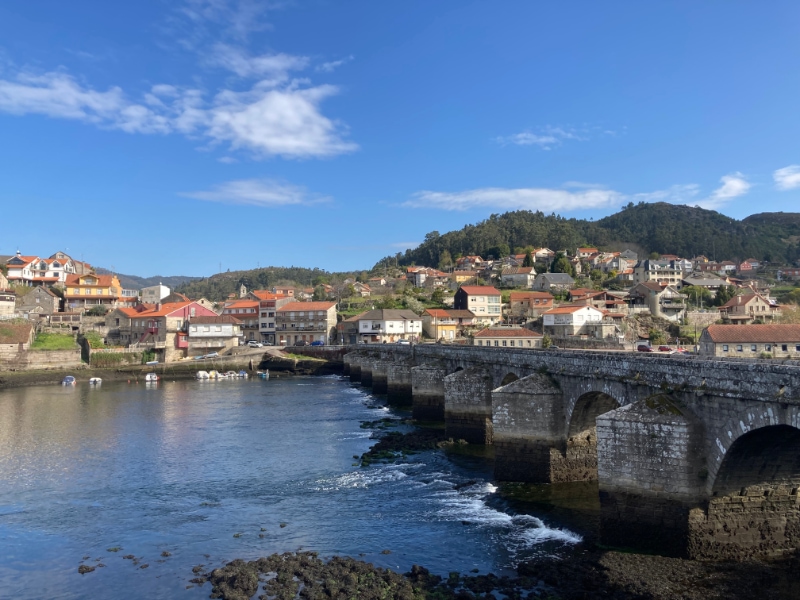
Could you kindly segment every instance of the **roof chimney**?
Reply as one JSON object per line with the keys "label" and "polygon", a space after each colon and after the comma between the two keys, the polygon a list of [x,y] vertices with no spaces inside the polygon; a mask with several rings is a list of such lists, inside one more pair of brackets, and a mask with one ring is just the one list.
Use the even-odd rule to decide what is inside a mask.
{"label": "roof chimney", "polygon": [[157,302],[155,306],[155,310],[158,311],[160,311],[162,307],[162,306],[161,302]]}

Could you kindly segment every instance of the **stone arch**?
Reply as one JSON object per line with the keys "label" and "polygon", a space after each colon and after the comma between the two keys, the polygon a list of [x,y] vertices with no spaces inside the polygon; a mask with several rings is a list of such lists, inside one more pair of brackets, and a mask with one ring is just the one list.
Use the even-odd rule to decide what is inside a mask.
{"label": "stone arch", "polygon": [[505,386],[518,380],[520,378],[513,372],[508,372],[502,379],[500,383],[499,387]]}
{"label": "stone arch", "polygon": [[600,415],[620,407],[621,405],[613,396],[599,391],[583,393],[576,401],[570,415],[567,424],[567,437],[570,438],[595,427],[596,418]]}
{"label": "stone arch", "polygon": [[737,438],[727,451],[712,485],[712,496],[723,496],[740,494],[745,487],[764,485],[773,486],[782,484],[795,489],[800,483],[800,429],[789,425],[771,425],[747,432]]}
{"label": "stone arch", "polygon": [[708,458],[708,467],[707,492],[711,494],[715,482],[727,454],[740,437],[757,430],[774,426],[783,425],[800,429],[800,406],[784,405],[782,407],[774,404],[770,405],[765,403],[756,407],[743,410],[728,420],[723,427],[718,430],[717,435],[713,438]]}

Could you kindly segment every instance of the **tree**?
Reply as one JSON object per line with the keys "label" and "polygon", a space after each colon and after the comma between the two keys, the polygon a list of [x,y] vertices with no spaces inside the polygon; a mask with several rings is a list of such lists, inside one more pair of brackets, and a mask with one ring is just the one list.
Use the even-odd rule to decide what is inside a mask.
{"label": "tree", "polygon": [[542,348],[549,348],[552,344],[552,339],[549,335],[545,334],[542,339]]}
{"label": "tree", "polygon": [[313,297],[313,301],[322,301],[326,299],[326,294],[325,289],[322,285],[318,285],[318,286],[314,288]]}
{"label": "tree", "polygon": [[411,297],[407,297],[404,301],[406,307],[410,310],[419,315],[424,311],[424,307],[422,303],[418,300]]}
{"label": "tree", "polygon": [[525,257],[522,264],[523,267],[534,267],[534,260],[532,254],[530,250],[529,250],[525,253]]}
{"label": "tree", "polygon": [[603,274],[601,270],[597,269],[593,269],[590,273],[590,279],[595,282],[601,281],[603,277]]}
{"label": "tree", "polygon": [[441,305],[443,302],[444,294],[443,290],[438,286],[432,293],[431,297],[431,301]]}
{"label": "tree", "polygon": [[710,306],[713,304],[713,300],[710,291],[705,287],[690,285],[692,286],[686,286],[681,289],[681,293],[687,296],[687,302],[692,306],[698,307],[703,306]]}
{"label": "tree", "polygon": [[453,265],[453,260],[449,251],[445,248],[440,255],[438,266],[439,270],[446,270]]}
{"label": "tree", "polygon": [[551,272],[556,273],[565,273],[574,276],[574,270],[568,258],[562,253],[558,253],[554,259],[551,268]]}
{"label": "tree", "polygon": [[666,337],[663,331],[656,328],[652,328],[648,330],[648,335],[651,345],[657,345],[662,344],[666,342]]}
{"label": "tree", "polygon": [[736,296],[736,288],[733,286],[721,286],[716,295],[714,299],[714,304],[717,306],[721,306],[728,302],[731,299]]}

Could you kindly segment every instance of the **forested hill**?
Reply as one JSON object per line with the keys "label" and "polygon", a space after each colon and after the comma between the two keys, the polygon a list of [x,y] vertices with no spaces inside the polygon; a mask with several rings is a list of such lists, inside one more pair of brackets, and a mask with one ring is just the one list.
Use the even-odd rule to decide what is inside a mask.
{"label": "forested hill", "polygon": [[440,235],[435,231],[427,234],[421,246],[395,257],[400,264],[438,265],[445,251],[452,257],[459,255],[501,256],[515,250],[529,246],[572,251],[579,246],[593,246],[612,251],[629,247],[643,254],[653,252],[690,257],[701,254],[718,260],[755,258],[775,262],[791,262],[800,258],[800,213],[767,213],[754,215],[739,221],[710,210],[666,203],[630,203],[619,212],[597,221],[566,219],[555,214],[545,215],[541,212],[517,211],[492,216],[480,223]]}
{"label": "forested hill", "polygon": [[[145,287],[161,284],[171,288],[199,278],[185,276],[164,276],[158,275],[146,278],[134,275],[116,274],[123,288],[140,290]],[[111,274],[112,271],[102,268],[96,268],[96,274]]]}
{"label": "forested hill", "polygon": [[204,297],[213,301],[221,301],[227,298],[229,294],[234,293],[238,294],[240,285],[244,284],[249,291],[260,289],[266,289],[285,284],[290,285],[311,286],[321,282],[328,282],[338,274],[332,274],[320,269],[312,269],[297,267],[265,267],[265,268],[237,271],[230,271],[180,285],[174,290],[186,295],[191,298],[199,298]]}

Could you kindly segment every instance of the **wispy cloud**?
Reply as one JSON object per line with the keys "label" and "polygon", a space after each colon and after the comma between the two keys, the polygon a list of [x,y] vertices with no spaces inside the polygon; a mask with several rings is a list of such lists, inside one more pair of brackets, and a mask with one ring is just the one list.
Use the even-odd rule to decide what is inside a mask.
{"label": "wispy cloud", "polygon": [[586,132],[570,128],[548,126],[537,132],[528,130],[518,133],[506,136],[499,136],[494,140],[501,145],[537,146],[544,150],[550,150],[554,147],[560,145],[566,140],[585,141],[588,139]]}
{"label": "wispy cloud", "polygon": [[267,76],[277,83],[287,80],[289,71],[306,69],[310,60],[306,57],[290,55],[282,53],[257,55],[253,57],[240,48],[221,43],[217,43],[206,60],[209,64],[223,67],[235,73],[241,77],[258,77]]}
{"label": "wispy cloud", "polygon": [[39,114],[54,118],[79,120],[109,129],[117,129],[130,133],[153,134],[181,133],[188,136],[205,138],[213,144],[227,142],[232,149],[248,149],[258,156],[280,156],[292,158],[327,157],[354,151],[359,146],[345,139],[346,127],[324,116],[321,111],[321,102],[338,92],[338,88],[331,85],[303,87],[296,81],[284,86],[274,80],[260,80],[247,91],[222,90],[208,101],[201,90],[181,88],[165,84],[155,86],[137,102],[130,100],[118,86],[100,92],[82,84],[66,73],[56,72],[35,75],[22,72],[12,79],[0,79],[0,111],[17,115]]}
{"label": "wispy cloud", "polygon": [[337,68],[353,60],[355,56],[351,55],[340,60],[325,62],[317,66],[315,69],[318,72],[325,72],[329,73],[334,71]]}
{"label": "wispy cloud", "polygon": [[800,188],[800,165],[790,165],[788,166],[774,171],[773,178],[777,189],[784,191]]}
{"label": "wispy cloud", "polygon": [[696,184],[676,184],[664,190],[658,190],[651,192],[632,194],[631,201],[641,201],[650,203],[655,202],[667,202],[675,204],[689,204],[695,200],[700,192],[700,186]]}
{"label": "wispy cloud", "polygon": [[232,181],[216,186],[210,191],[181,192],[179,196],[205,201],[261,207],[268,207],[315,204],[331,201],[330,197],[310,193],[306,188],[273,179],[246,179]]}
{"label": "wispy cloud", "polygon": [[720,180],[722,185],[711,193],[709,197],[697,203],[698,206],[711,210],[716,210],[734,198],[747,194],[751,186],[743,174],[738,172],[723,176]]}
{"label": "wispy cloud", "polygon": [[484,207],[499,210],[507,210],[560,211],[567,212],[575,210],[603,208],[620,204],[623,196],[616,191],[605,189],[587,189],[579,191],[570,191],[562,189],[542,188],[482,188],[458,192],[419,191],[402,205],[414,208],[431,208],[454,211],[461,211]]}
{"label": "wispy cloud", "polygon": [[183,35],[182,43],[187,46],[195,46],[209,35],[209,31],[212,27],[215,31],[221,29],[223,34],[242,42],[253,32],[269,29],[270,25],[265,19],[266,14],[271,10],[282,7],[285,3],[260,0],[185,0],[178,5],[177,12],[182,18],[183,23],[181,28]]}

